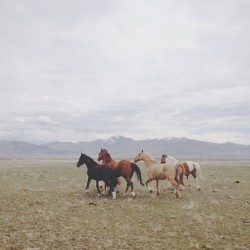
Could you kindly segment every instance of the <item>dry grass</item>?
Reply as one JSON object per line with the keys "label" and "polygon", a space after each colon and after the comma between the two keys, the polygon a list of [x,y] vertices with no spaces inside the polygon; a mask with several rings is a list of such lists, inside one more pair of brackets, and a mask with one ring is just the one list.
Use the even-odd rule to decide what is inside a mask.
{"label": "dry grass", "polygon": [[[115,202],[107,195],[98,198],[94,182],[90,186],[90,193],[85,195],[86,175],[86,170],[83,165],[79,170],[75,165],[77,159],[49,159],[23,160],[0,160],[0,249],[124,249],[250,249],[250,190],[249,186],[250,172],[250,161],[201,161],[203,174],[206,179],[201,183],[202,191],[196,191],[192,176],[190,180],[191,187],[181,192],[182,198],[178,200],[167,187],[166,182],[161,182],[161,192],[160,196],[148,193],[147,189],[139,185],[138,181],[134,180],[137,196],[135,200],[129,196],[124,198],[120,192]],[[143,173],[143,179],[146,179],[145,167],[142,162],[140,166]],[[126,188],[123,182],[120,188],[121,192]]]}

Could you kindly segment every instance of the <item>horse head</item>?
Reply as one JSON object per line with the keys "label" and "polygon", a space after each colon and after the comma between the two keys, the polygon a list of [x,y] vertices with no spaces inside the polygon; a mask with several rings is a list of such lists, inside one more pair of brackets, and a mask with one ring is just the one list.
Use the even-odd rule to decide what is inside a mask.
{"label": "horse head", "polygon": [[86,163],[86,155],[81,153],[81,154],[78,161],[76,165],[78,168],[82,165]]}
{"label": "horse head", "polygon": [[137,162],[141,160],[144,160],[144,154],[143,150],[134,158],[134,162]]}
{"label": "horse head", "polygon": [[164,154],[163,154],[161,158],[161,163],[163,163],[161,164],[166,163],[166,159],[168,156]]}
{"label": "horse head", "polygon": [[98,160],[99,161],[100,161],[104,159],[108,154],[108,151],[106,149],[102,149],[102,147],[99,153]]}
{"label": "horse head", "polygon": [[78,167],[79,167],[84,164],[88,165],[86,166],[89,167],[91,165],[98,165],[93,159],[85,154],[83,154],[81,153],[80,157],[76,165]]}
{"label": "horse head", "polygon": [[99,164],[96,162],[90,157],[85,154],[81,153],[80,157],[77,163],[76,164],[77,167],[79,168],[81,165],[86,164],[88,168],[91,166],[96,166]]}

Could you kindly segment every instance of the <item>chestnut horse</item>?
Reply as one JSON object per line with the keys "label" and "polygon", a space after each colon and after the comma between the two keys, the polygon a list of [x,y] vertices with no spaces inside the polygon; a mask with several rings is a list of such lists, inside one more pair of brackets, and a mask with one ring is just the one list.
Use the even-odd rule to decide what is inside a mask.
{"label": "chestnut horse", "polygon": [[[156,180],[157,194],[158,196],[160,194],[159,189],[159,180],[162,180],[167,179],[175,188],[175,194],[176,198],[179,198],[180,196],[179,188],[180,182],[176,180],[176,174],[177,170],[180,174],[183,170],[183,167],[178,164],[172,163],[168,163],[162,164],[158,162],[152,158],[146,153],[142,150],[134,159],[135,162],[142,161],[140,160],[144,161],[145,165],[146,165],[147,169],[148,178],[145,184],[148,188],[148,183],[154,180]],[[150,192],[152,192],[153,191],[149,188]]]}
{"label": "chestnut horse", "polygon": [[[176,163],[177,162],[183,166],[184,170],[184,174],[188,180],[189,175],[191,174],[194,178],[196,180],[196,184],[197,190],[200,190],[200,179],[204,179],[201,172],[201,168],[198,162],[188,161],[178,162],[176,159]],[[167,155],[163,154],[161,158],[161,163],[166,163],[166,159],[169,157]]]}
{"label": "chestnut horse", "polygon": [[102,160],[102,164],[104,165],[108,165],[111,169],[115,169],[117,174],[117,177],[121,176],[126,180],[127,184],[127,186],[124,194],[125,196],[130,186],[131,190],[131,194],[134,198],[136,194],[134,191],[133,183],[131,180],[132,177],[134,172],[136,172],[137,176],[138,179],[142,186],[144,186],[144,185],[142,181],[141,172],[138,166],[133,162],[131,162],[127,160],[123,160],[117,161],[112,159],[111,156],[107,150],[101,148],[100,153],[99,151],[98,161]]}

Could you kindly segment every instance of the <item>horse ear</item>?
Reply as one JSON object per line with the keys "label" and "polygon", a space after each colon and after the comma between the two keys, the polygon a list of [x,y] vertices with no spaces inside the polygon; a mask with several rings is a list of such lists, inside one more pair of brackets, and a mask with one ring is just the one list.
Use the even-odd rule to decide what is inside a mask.
{"label": "horse ear", "polygon": [[142,152],[143,154],[143,150],[142,148]]}

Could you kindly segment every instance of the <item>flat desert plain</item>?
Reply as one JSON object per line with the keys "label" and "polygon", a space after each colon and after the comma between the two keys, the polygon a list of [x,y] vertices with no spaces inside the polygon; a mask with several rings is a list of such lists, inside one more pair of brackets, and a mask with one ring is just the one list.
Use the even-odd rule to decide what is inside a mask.
{"label": "flat desert plain", "polygon": [[[85,193],[87,175],[86,166],[76,167],[77,159],[0,159],[0,249],[103,249],[223,249],[250,249],[250,160],[197,160],[201,166],[204,179],[201,183],[201,190],[197,192],[194,180],[191,175],[185,183],[189,186],[181,192],[181,198],[176,200],[172,189],[168,187],[167,181],[160,181],[161,194],[149,193],[145,187],[141,186],[134,175],[133,179],[136,195],[134,200],[130,195],[122,197],[126,186],[125,181],[121,181],[116,201],[109,195],[97,196],[95,182],[91,181],[89,194]],[[139,162],[144,183],[147,177],[146,168],[143,162]],[[155,189],[155,181],[150,184]]]}

